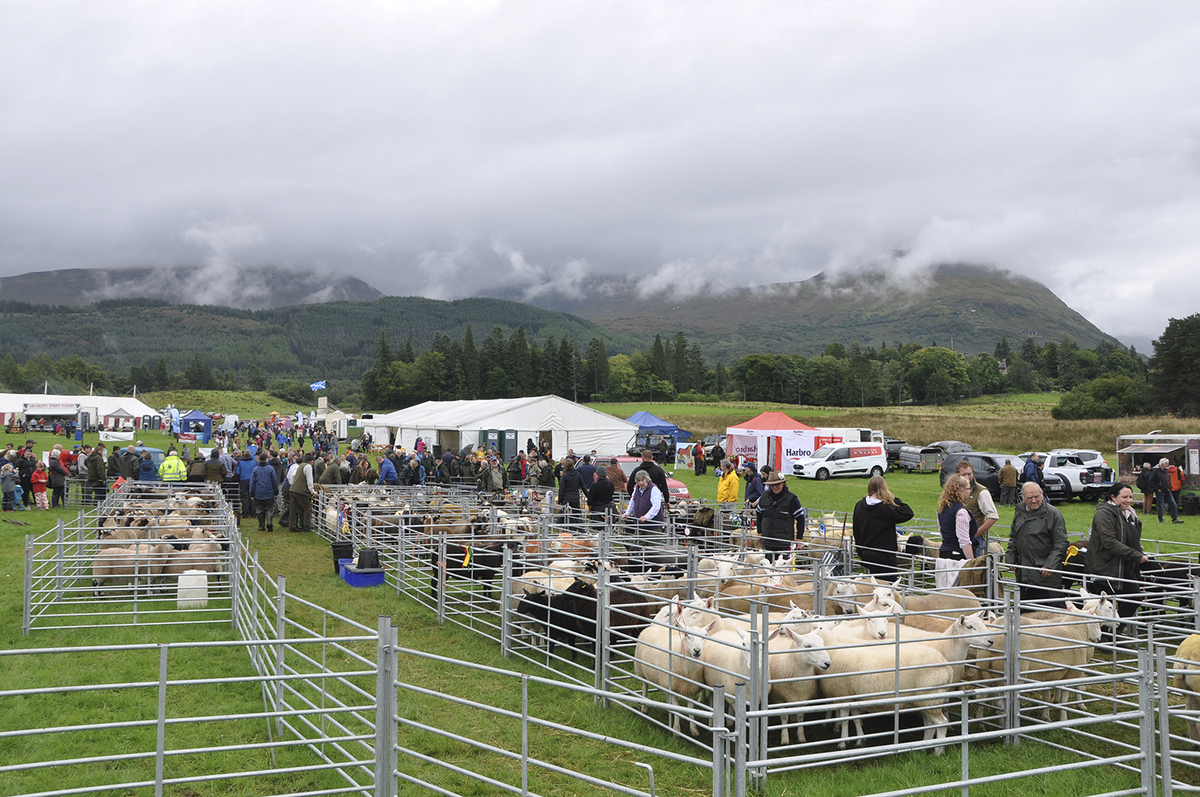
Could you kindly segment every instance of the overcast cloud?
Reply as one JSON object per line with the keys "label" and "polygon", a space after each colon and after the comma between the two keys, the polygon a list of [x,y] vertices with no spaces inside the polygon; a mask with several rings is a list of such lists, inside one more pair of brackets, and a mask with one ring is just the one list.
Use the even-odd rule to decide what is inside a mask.
{"label": "overcast cloud", "polygon": [[55,268],[203,264],[209,274],[264,264],[356,275],[387,293],[453,298],[503,289],[576,295],[587,276],[635,274],[642,291],[685,294],[808,278],[817,272],[887,262],[903,279],[933,262],[988,263],[1039,279],[1105,331],[1138,344],[1161,333],[1167,319],[1200,311],[1200,4],[1181,2],[669,2],[226,2],[4,1],[0,5],[0,275]]}

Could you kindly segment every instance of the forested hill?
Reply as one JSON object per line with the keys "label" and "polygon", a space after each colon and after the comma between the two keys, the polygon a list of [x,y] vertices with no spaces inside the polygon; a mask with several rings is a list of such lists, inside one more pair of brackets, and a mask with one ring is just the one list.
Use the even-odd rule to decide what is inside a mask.
{"label": "forested hill", "polygon": [[877,347],[883,342],[937,343],[967,354],[993,351],[1001,336],[1018,343],[1029,337],[1039,342],[1060,342],[1067,338],[1086,348],[1116,342],[1037,281],[985,266],[959,264],[938,266],[921,275],[904,279],[868,273],[833,280],[820,275],[806,281],[745,289],[718,296],[706,295],[683,300],[666,297],[639,298],[629,287],[609,284],[585,290],[588,302],[569,301],[547,296],[537,299],[540,306],[581,315],[614,333],[652,339],[656,332],[680,329],[703,346],[706,356],[729,363],[750,352],[817,355],[831,342]]}
{"label": "forested hill", "polygon": [[152,299],[108,300],[81,307],[44,306],[8,301],[0,302],[0,349],[21,364],[42,353],[55,360],[74,354],[117,375],[137,365],[153,369],[161,357],[171,372],[183,371],[199,353],[212,369],[242,373],[253,363],[269,378],[359,380],[372,363],[380,331],[385,329],[393,344],[402,345],[411,337],[415,349],[428,348],[438,333],[460,341],[469,322],[476,340],[481,341],[498,325],[508,334],[522,325],[530,342],[566,336],[586,343],[593,337],[601,337],[614,351],[630,349],[631,344],[578,317],[505,300],[479,299],[441,301],[415,297],[384,297],[372,301],[311,304],[252,311],[213,306],[176,305]]}
{"label": "forested hill", "polygon": [[164,267],[151,268],[97,269],[68,269],[30,273],[0,278],[0,300],[40,303],[50,294],[58,305],[81,306],[105,299],[146,298],[176,303],[209,304],[245,309],[265,309],[291,305],[341,301],[370,301],[384,294],[355,277],[337,277],[268,267],[225,270],[205,267]]}

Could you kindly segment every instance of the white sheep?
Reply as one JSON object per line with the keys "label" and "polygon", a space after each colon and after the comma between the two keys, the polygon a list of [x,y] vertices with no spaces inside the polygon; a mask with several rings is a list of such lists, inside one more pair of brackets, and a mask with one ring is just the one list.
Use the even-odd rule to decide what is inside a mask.
{"label": "white sheep", "polygon": [[105,547],[98,552],[94,560],[92,585],[95,597],[103,597],[101,588],[107,582],[133,584],[135,588],[142,584],[148,584],[161,573],[169,555],[173,549],[169,544],[150,545],[141,543],[128,547]]}
{"label": "white sheep", "polygon": [[894,584],[877,587],[874,591],[875,598],[883,603],[890,601],[900,607],[903,611],[905,624],[939,632],[945,630],[956,617],[981,611],[982,607],[977,597],[968,590],[959,588],[947,589],[925,594],[902,595],[897,589],[900,583],[899,578]]}
{"label": "white sheep", "polygon": [[176,577],[189,570],[196,570],[214,574],[222,572],[222,549],[219,536],[207,531],[199,529],[187,539],[192,540],[182,549],[176,548],[177,543],[171,544],[172,550],[163,569],[163,574]]}
{"label": "white sheep", "polygon": [[[817,682],[813,677],[817,670],[825,671],[831,667],[831,659],[821,636],[815,632],[802,633],[800,629],[785,623],[772,632],[768,640],[769,694],[771,701],[795,707],[806,703],[815,697],[819,691]],[[782,744],[789,744],[789,714],[782,715]],[[806,740],[803,725],[798,725],[797,731],[798,741],[803,744]],[[801,718],[798,712],[795,720],[799,723]]]}
{"label": "white sheep", "polygon": [[[941,698],[922,698],[944,691],[954,683],[954,669],[934,647],[922,643],[911,643],[900,645],[876,645],[868,647],[829,647],[832,663],[827,675],[820,677],[820,688],[824,697],[844,700],[869,699],[891,695],[899,688],[898,707],[913,707],[921,711],[925,726],[925,740],[944,739],[946,721]],[[848,731],[847,708],[838,712],[843,717],[840,749],[845,749]],[[855,718],[856,731],[862,734],[861,721]],[[935,749],[936,754],[944,753],[944,746]]]}
{"label": "white sheep", "polygon": [[[1043,710],[1043,720],[1050,721],[1050,703],[1060,705],[1060,719],[1066,721],[1068,714],[1063,704],[1064,692],[1054,682],[1080,673],[1080,669],[1090,661],[1096,644],[1102,639],[1097,613],[1105,600],[1101,599],[1096,605],[1082,610],[1071,602],[1066,603],[1068,611],[1055,620],[1033,620],[1023,616],[1020,620],[1022,630],[1019,635],[1021,677],[1047,684],[1043,690],[1043,698],[1046,704]],[[1003,657],[977,655],[975,661],[980,680],[990,678],[1003,679]],[[1003,628],[992,626],[998,647],[1003,648],[1004,641]]]}
{"label": "white sheep", "polygon": [[[649,687],[653,686],[664,692],[669,706],[676,706],[678,698],[691,699],[701,690],[703,682],[703,669],[702,656],[708,628],[690,628],[679,622],[680,606],[677,601],[665,608],[666,613],[665,622],[658,618],[640,633],[635,650],[634,674],[642,683],[642,697],[647,698]],[[677,733],[681,731],[680,716],[676,713],[672,726]],[[689,722],[692,735],[700,735],[694,718]],[[643,714],[648,708],[642,705]]]}
{"label": "white sheep", "polygon": [[750,634],[740,628],[718,630],[713,624],[707,628],[708,634],[702,647],[701,658],[703,665],[703,682],[709,686],[723,685],[725,689],[725,698],[727,703],[732,703],[736,698],[736,684],[741,683],[748,683],[750,675]]}
{"label": "white sheep", "polygon": [[1196,743],[1200,743],[1200,723],[1194,717],[1196,712],[1200,712],[1200,634],[1192,634],[1183,640],[1175,654],[1175,658],[1180,660],[1177,667],[1187,672],[1175,674],[1175,684],[1177,688],[1185,691],[1185,709],[1192,714],[1186,720],[1189,738]]}

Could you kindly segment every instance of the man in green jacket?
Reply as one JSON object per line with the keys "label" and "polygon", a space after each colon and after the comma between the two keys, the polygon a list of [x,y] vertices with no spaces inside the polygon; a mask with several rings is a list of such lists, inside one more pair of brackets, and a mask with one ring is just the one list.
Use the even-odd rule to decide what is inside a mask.
{"label": "man in green jacket", "polygon": [[[1047,605],[1062,606],[1062,567],[1068,544],[1065,521],[1060,511],[1046,501],[1041,487],[1035,482],[1027,482],[1022,489],[1023,503],[1017,505],[1010,533],[1010,540],[1005,562],[1014,566],[1021,589],[1020,594],[1022,613],[1044,609]],[[1037,601],[1040,605],[1028,605],[1028,601]]]}

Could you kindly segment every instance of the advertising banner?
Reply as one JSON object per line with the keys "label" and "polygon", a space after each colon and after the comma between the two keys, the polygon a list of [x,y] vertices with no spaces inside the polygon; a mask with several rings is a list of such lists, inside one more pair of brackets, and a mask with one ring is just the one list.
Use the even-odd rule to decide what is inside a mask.
{"label": "advertising banner", "polygon": [[178,441],[181,443],[193,443],[197,442],[197,435],[193,433],[180,433],[178,436]]}
{"label": "advertising banner", "polygon": [[681,468],[692,469],[694,468],[693,444],[687,443],[676,443],[676,450],[675,469]]}
{"label": "advertising banner", "polygon": [[35,417],[40,415],[59,416],[75,416],[81,406],[77,403],[45,402],[30,402],[23,405],[26,418]]}
{"label": "advertising banner", "polygon": [[101,441],[134,441],[134,432],[132,431],[125,432],[107,431],[100,431],[99,436]]}
{"label": "advertising banner", "polygon": [[760,459],[759,449],[760,437],[752,435],[728,435],[726,443],[726,456],[732,460],[736,457],[753,459],[757,463]]}

